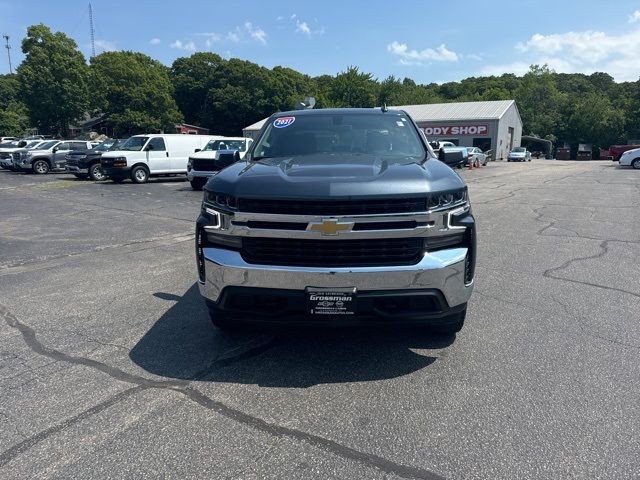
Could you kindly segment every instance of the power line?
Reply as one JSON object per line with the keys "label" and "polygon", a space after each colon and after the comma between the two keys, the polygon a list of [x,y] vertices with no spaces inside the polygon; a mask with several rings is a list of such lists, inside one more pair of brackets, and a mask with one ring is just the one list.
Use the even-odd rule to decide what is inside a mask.
{"label": "power line", "polygon": [[5,47],[7,50],[8,58],[9,62],[9,66],[10,74],[12,74],[12,68],[11,57],[10,52],[11,46],[9,42],[10,37],[8,35],[4,34],[3,37],[5,39],[6,45],[5,43]]}

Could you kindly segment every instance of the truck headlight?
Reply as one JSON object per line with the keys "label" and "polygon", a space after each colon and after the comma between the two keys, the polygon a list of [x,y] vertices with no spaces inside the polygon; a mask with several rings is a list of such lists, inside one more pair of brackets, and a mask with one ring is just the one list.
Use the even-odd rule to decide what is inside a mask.
{"label": "truck headlight", "polygon": [[113,163],[113,167],[118,168],[122,168],[127,166],[127,161],[126,157],[115,157]]}
{"label": "truck headlight", "polygon": [[204,202],[223,209],[238,209],[238,202],[235,197],[205,190],[204,193]]}
{"label": "truck headlight", "polygon": [[435,193],[429,196],[427,203],[427,209],[430,210],[451,209],[466,204],[468,200],[468,196],[467,189],[465,188],[460,190],[440,193]]}

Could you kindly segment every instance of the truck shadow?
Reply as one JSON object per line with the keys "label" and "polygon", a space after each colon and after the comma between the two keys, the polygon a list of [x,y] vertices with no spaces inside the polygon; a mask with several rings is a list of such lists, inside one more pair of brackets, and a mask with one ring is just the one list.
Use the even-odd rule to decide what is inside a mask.
{"label": "truck shadow", "polygon": [[195,284],[181,297],[164,293],[155,293],[156,297],[176,302],[152,327],[129,352],[131,360],[149,373],[167,378],[258,385],[267,387],[302,388],[323,384],[391,379],[412,373],[436,362],[436,357],[415,353],[415,349],[442,349],[452,344],[456,336],[435,336],[421,329],[363,328],[314,329],[288,328],[256,330],[250,327],[241,332],[230,334],[216,330],[211,324],[206,309]]}

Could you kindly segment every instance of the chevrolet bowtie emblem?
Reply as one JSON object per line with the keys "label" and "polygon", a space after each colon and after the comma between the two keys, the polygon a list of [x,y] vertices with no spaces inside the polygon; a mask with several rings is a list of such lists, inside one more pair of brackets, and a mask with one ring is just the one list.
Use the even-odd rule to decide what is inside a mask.
{"label": "chevrolet bowtie emblem", "polygon": [[354,225],[354,222],[340,222],[336,219],[324,219],[320,222],[310,222],[308,225],[307,230],[320,232],[323,235],[337,235],[341,231],[351,231]]}

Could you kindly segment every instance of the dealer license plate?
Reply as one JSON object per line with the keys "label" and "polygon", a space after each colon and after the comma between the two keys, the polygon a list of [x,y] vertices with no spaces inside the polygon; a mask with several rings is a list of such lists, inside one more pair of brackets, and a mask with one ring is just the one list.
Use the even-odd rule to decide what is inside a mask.
{"label": "dealer license plate", "polygon": [[357,307],[357,293],[355,287],[343,288],[332,288],[334,287],[322,288],[308,287],[306,290],[307,296],[308,312],[313,315],[352,315],[356,313]]}

